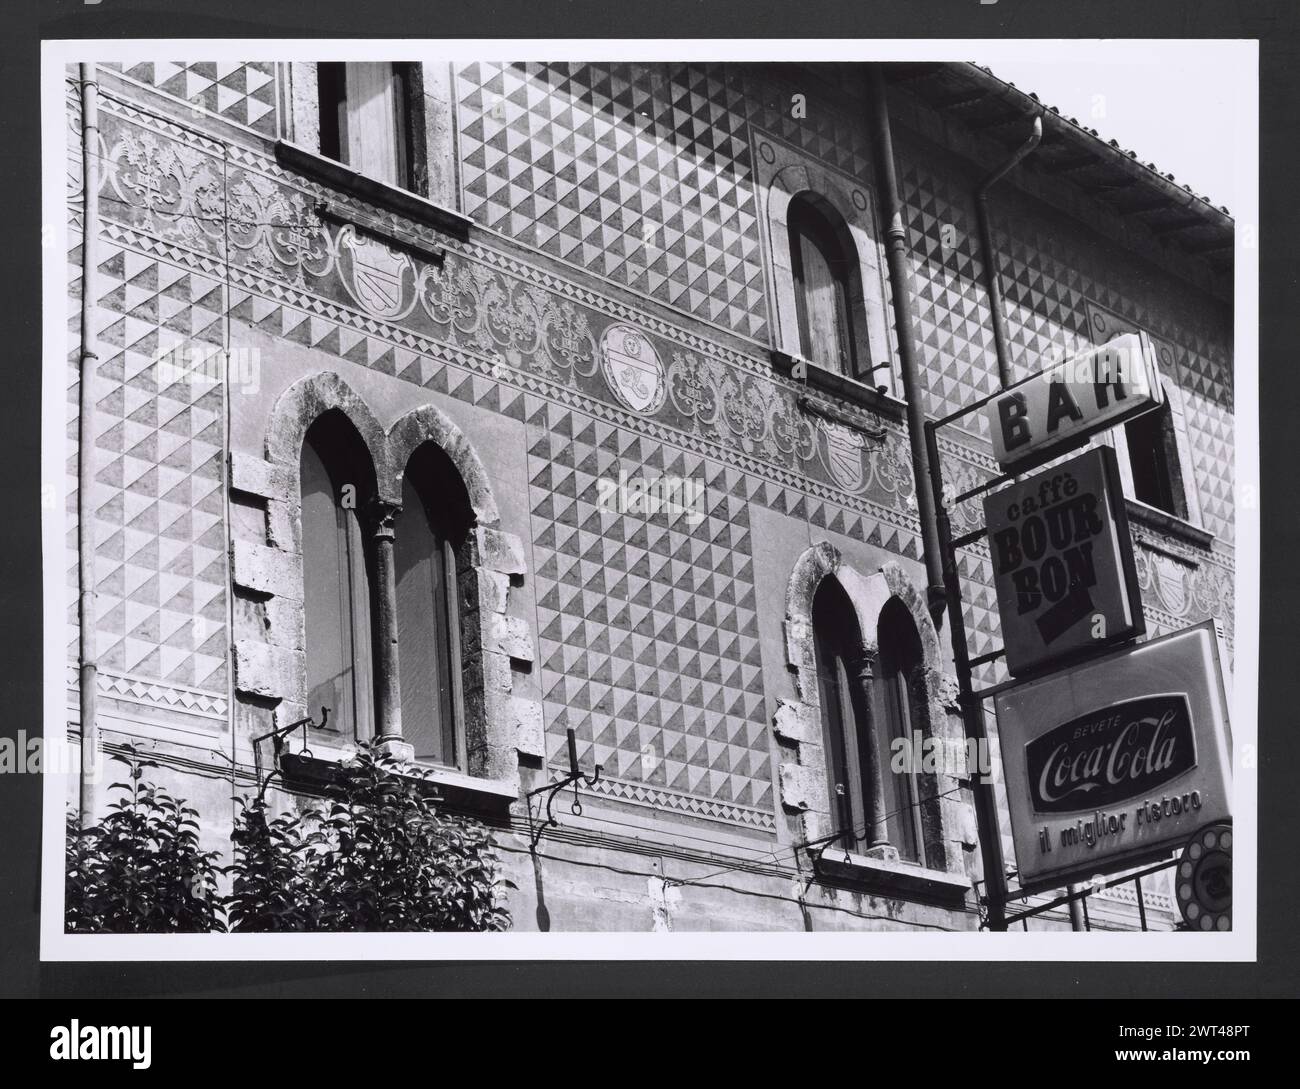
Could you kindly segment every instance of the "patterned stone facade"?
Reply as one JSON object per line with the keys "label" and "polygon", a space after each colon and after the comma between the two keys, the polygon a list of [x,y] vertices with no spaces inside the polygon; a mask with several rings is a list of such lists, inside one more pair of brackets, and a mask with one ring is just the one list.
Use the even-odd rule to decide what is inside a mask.
{"label": "patterned stone facade", "polygon": [[[297,442],[318,408],[341,406],[366,441],[383,489],[399,489],[405,451],[429,437],[454,454],[479,521],[467,597],[478,611],[468,726],[490,754],[467,770],[520,792],[567,768],[566,729],[575,730],[582,767],[601,764],[602,777],[533,858],[527,849],[531,807],[519,799],[501,842],[518,886],[517,926],[647,929],[674,914],[676,927],[803,928],[812,912],[813,929],[976,926],[973,904],[934,885],[905,892],[811,883],[799,841],[824,829],[816,793],[797,800],[816,742],[800,613],[787,596],[802,556],[824,556],[871,600],[923,601],[925,579],[902,406],[886,395],[878,412],[845,404],[863,431],[802,409],[803,386],[772,369],[780,313],[767,220],[774,168],[759,143],[842,180],[879,285],[866,300],[874,357],[897,368],[861,88],[823,87],[805,119],[790,117],[791,72],[741,66],[457,64],[447,76],[465,240],[284,167],[274,141],[292,136],[288,65],[112,65],[101,68],[101,258],[94,279],[97,354],[95,530],[101,696],[110,743],[145,737],[172,761],[233,765],[232,784],[249,783],[253,735],[302,717],[301,545],[296,510]],[[1231,308],[1111,240],[1008,188],[992,211],[1017,368],[1141,327],[1158,339],[1179,392],[1195,518],[1213,541],[1138,521],[1139,569],[1153,631],[1171,630],[1213,614],[1232,626]],[[992,339],[970,195],[981,170],[935,143],[916,107],[904,104],[896,132],[927,411],[943,414],[993,390]],[[76,423],[81,211],[77,98],[70,92],[68,503],[69,664],[76,662]],[[972,654],[999,645],[987,553],[976,545],[960,557]],[[979,866],[968,797],[955,780],[943,806],[942,874],[962,879]],[[610,509],[608,484],[634,478],[700,482],[690,510]],[[953,732],[949,651],[917,606],[936,727]],[[987,444],[975,428],[943,442],[950,489],[993,471]],[[755,899],[692,888],[691,879],[716,871]],[[226,353],[229,381],[200,364]],[[204,834],[226,847],[217,817]]]}

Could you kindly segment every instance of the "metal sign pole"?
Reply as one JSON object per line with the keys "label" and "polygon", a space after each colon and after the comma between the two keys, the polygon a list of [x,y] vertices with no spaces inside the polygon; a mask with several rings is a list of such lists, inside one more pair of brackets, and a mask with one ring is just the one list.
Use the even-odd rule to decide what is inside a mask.
{"label": "metal sign pole", "polygon": [[[973,690],[969,652],[964,624],[959,580],[944,489],[937,437],[938,421],[926,421],[924,428],[936,514],[943,573],[943,582],[965,735],[968,741],[976,741],[976,752],[988,752],[983,702]],[[1005,932],[1006,881],[995,795],[992,782],[978,773],[971,779],[983,867],[988,930]]]}

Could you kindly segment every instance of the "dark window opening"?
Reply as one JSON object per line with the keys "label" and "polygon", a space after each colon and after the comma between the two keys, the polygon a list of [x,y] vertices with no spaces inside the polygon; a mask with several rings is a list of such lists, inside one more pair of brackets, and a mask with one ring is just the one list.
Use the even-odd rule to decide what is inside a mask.
{"label": "dark window opening", "polygon": [[369,177],[421,194],[427,194],[422,76],[419,64],[378,62],[321,62],[317,66],[320,142],[320,154],[350,166]]}
{"label": "dark window opening", "polygon": [[1171,405],[1167,401],[1128,422],[1125,428],[1135,499],[1182,519],[1187,519],[1187,508],[1177,450],[1177,441]]}
{"label": "dark window opening", "polygon": [[466,760],[461,723],[461,643],[458,574],[459,557],[470,523],[469,501],[461,479],[446,454],[433,444],[425,444],[411,457],[403,477],[402,510],[395,527],[398,649],[403,736],[414,747],[416,759],[464,769]]}
{"label": "dark window opening", "polygon": [[346,162],[346,151],[342,136],[346,131],[346,66],[341,62],[318,63],[317,70],[319,110],[320,150],[322,155],[340,162]]}

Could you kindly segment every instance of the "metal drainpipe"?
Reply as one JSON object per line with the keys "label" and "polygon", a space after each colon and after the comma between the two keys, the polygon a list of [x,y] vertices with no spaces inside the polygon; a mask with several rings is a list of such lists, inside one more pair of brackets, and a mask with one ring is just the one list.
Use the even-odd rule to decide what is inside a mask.
{"label": "metal drainpipe", "polygon": [[79,642],[79,711],[81,735],[78,815],[82,828],[94,823],[94,771],[99,743],[97,724],[97,600],[95,576],[95,544],[93,494],[95,482],[93,418],[98,357],[93,349],[95,290],[99,225],[99,139],[97,89],[93,64],[82,63],[79,68],[82,114],[83,204],[80,329],[81,347],[79,374],[78,458]]}
{"label": "metal drainpipe", "polygon": [[1012,383],[1005,314],[987,205],[987,193],[996,183],[1038,147],[1042,137],[1042,116],[1035,116],[1030,136],[1005,162],[982,181],[975,191],[975,204],[982,251],[986,285],[991,313],[1000,385],[1004,388]]}
{"label": "metal drainpipe", "polygon": [[908,245],[898,190],[884,79],[881,65],[875,64],[870,67],[873,126],[879,181],[885,201],[888,270],[891,287],[915,487],[928,583],[927,594],[929,610],[937,629],[944,609],[945,592],[934,495],[924,434],[925,416],[915,350],[915,337],[907,255]]}

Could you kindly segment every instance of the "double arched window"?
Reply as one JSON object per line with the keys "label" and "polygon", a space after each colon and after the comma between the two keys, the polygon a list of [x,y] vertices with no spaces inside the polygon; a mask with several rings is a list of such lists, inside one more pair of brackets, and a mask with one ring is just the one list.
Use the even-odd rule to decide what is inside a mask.
{"label": "double arched window", "polygon": [[[844,847],[893,848],[902,860],[926,863],[926,825],[933,817],[934,793],[924,772],[920,739],[930,737],[920,637],[910,612],[898,598],[891,598],[879,614],[876,654],[867,649],[853,605],[836,578],[824,578],[814,596],[812,610],[814,644],[832,821],[844,834],[839,841]],[[906,739],[906,745],[895,746],[897,739]]]}
{"label": "double arched window", "polygon": [[[301,451],[301,513],[308,708],[313,715],[329,707],[329,728],[356,740],[370,738],[383,731],[381,691],[400,692],[401,734],[419,760],[464,769],[466,758],[461,720],[460,608],[457,589],[459,557],[472,519],[465,486],[444,452],[433,443],[422,444],[411,456],[402,477],[402,505],[399,511],[377,502],[374,469],[363,442],[342,413],[331,409],[308,428]],[[392,608],[382,607],[389,590],[384,586],[386,565],[391,572]],[[381,675],[395,660],[398,677]],[[396,645],[396,655],[381,653],[387,643]]]}

